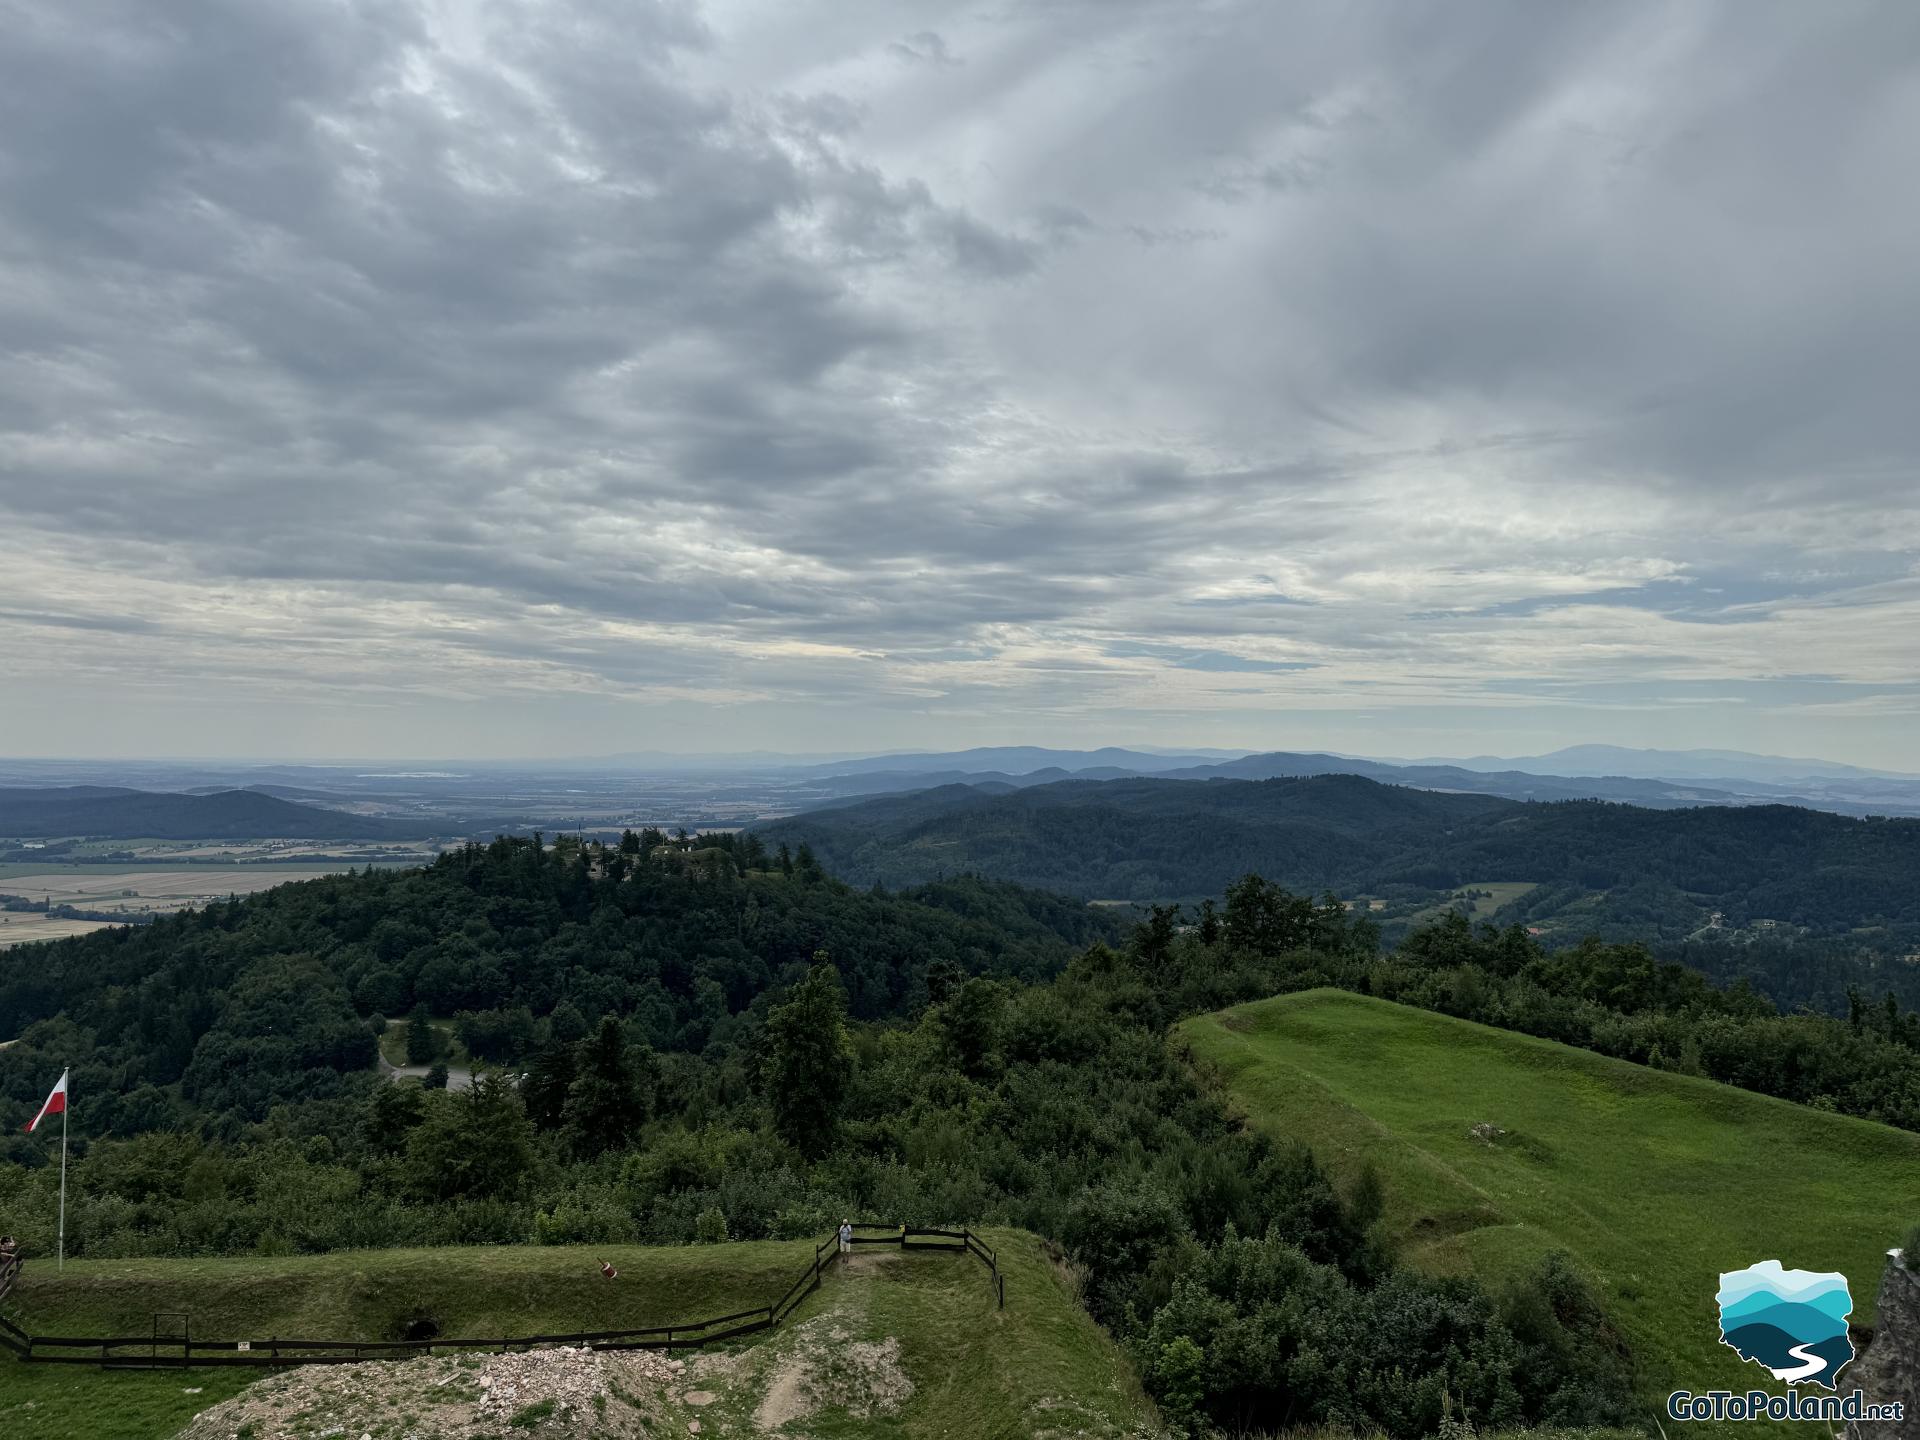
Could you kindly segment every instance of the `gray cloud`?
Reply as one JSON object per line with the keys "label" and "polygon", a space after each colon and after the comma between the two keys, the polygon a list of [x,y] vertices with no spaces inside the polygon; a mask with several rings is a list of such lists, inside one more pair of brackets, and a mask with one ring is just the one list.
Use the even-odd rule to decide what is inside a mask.
{"label": "gray cloud", "polygon": [[952,54],[943,38],[937,31],[922,31],[891,43],[888,47],[889,53],[905,63],[941,67],[951,67],[964,63]]}
{"label": "gray cloud", "polygon": [[674,743],[690,716],[722,745],[1166,738],[1431,752],[1500,732],[1517,746],[1599,738],[1815,750],[1920,768],[1912,677],[1920,599],[1915,407],[1920,201],[1906,179],[1920,16],[1881,6],[1051,5],[960,15],[943,6],[794,6],[340,0],[0,4],[0,675],[0,750],[31,748],[77,706],[104,748],[260,745],[261,717],[349,704],[370,709],[351,745],[457,752],[523,747],[543,716],[631,728],[619,748]]}

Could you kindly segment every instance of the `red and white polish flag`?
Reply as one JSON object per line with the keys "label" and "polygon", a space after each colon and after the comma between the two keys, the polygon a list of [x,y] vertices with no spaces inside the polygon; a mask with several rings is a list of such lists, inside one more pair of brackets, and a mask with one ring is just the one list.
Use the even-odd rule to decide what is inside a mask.
{"label": "red and white polish flag", "polygon": [[52,1090],[38,1115],[24,1127],[26,1132],[32,1133],[41,1121],[52,1115],[60,1114],[67,1109],[68,1095],[68,1071],[64,1069],[62,1075]]}

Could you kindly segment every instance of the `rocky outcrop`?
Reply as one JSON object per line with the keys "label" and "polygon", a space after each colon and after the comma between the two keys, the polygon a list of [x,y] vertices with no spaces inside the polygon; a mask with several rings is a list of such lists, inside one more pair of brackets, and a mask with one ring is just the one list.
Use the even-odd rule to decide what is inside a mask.
{"label": "rocky outcrop", "polygon": [[1846,1429],[1847,1440],[1920,1440],[1920,1273],[1905,1268],[1899,1252],[1892,1253],[1880,1284],[1874,1341],[1842,1376],[1843,1391],[1858,1386],[1870,1401],[1905,1403],[1905,1417],[1899,1422],[1849,1422]]}

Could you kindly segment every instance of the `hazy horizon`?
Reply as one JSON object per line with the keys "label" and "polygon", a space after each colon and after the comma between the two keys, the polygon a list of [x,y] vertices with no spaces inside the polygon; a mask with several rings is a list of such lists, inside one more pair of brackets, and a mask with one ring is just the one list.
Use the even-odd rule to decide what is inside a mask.
{"label": "hazy horizon", "polygon": [[[0,754],[0,764],[102,766],[309,767],[319,769],[444,766],[525,767],[533,771],[545,764],[577,769],[598,763],[613,767],[653,762],[667,765],[706,762],[718,771],[724,764],[775,763],[800,765],[889,756],[945,755],[978,750],[1027,749],[1079,755],[1106,749],[1202,758],[1279,753],[1315,754],[1401,765],[1470,760],[1548,758],[1562,751],[1611,746],[1611,742],[1587,741],[1530,752],[1466,751],[1394,754],[1351,750],[1327,744],[1290,746],[1182,745],[1163,742],[1056,744],[1017,740],[975,744],[802,751],[769,749],[715,750],[666,750],[647,748],[624,751],[534,754],[416,753],[371,754],[209,753],[98,755],[47,752]],[[1827,755],[1782,755],[1703,745],[1699,747],[1616,747],[1650,755],[1723,752],[1776,761],[1853,765],[1858,762]],[[1891,766],[1859,765],[1863,769],[1915,776]]]}
{"label": "hazy horizon", "polygon": [[675,749],[842,752],[1151,743],[1416,757],[1537,754],[1578,743],[1734,749],[1920,772],[1919,193],[1906,179],[1920,116],[1920,8],[1845,4],[1176,6],[1129,0],[970,9],[930,3],[583,0],[198,0],[11,7],[0,75],[0,755],[540,758]]}

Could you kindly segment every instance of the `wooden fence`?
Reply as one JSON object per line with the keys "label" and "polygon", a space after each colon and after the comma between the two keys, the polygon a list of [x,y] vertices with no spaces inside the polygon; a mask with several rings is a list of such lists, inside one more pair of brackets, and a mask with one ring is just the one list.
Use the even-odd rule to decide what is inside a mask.
{"label": "wooden fence", "polygon": [[[504,1352],[551,1346],[583,1347],[598,1351],[692,1349],[774,1328],[783,1323],[800,1303],[820,1287],[825,1274],[840,1258],[837,1232],[816,1245],[811,1265],[770,1305],[709,1319],[649,1329],[551,1334],[499,1338],[375,1341],[266,1338],[262,1340],[193,1340],[186,1315],[155,1315],[152,1333],[144,1336],[72,1337],[34,1335],[0,1314],[0,1347],[27,1362],[95,1365],[104,1368],[177,1368],[219,1366],[278,1366],[404,1359],[464,1351]],[[967,1251],[989,1268],[998,1308],[1005,1308],[1005,1284],[994,1251],[969,1230],[863,1225],[854,1226],[853,1245],[894,1245],[903,1251]],[[178,1333],[161,1333],[167,1320],[179,1320]]]}

